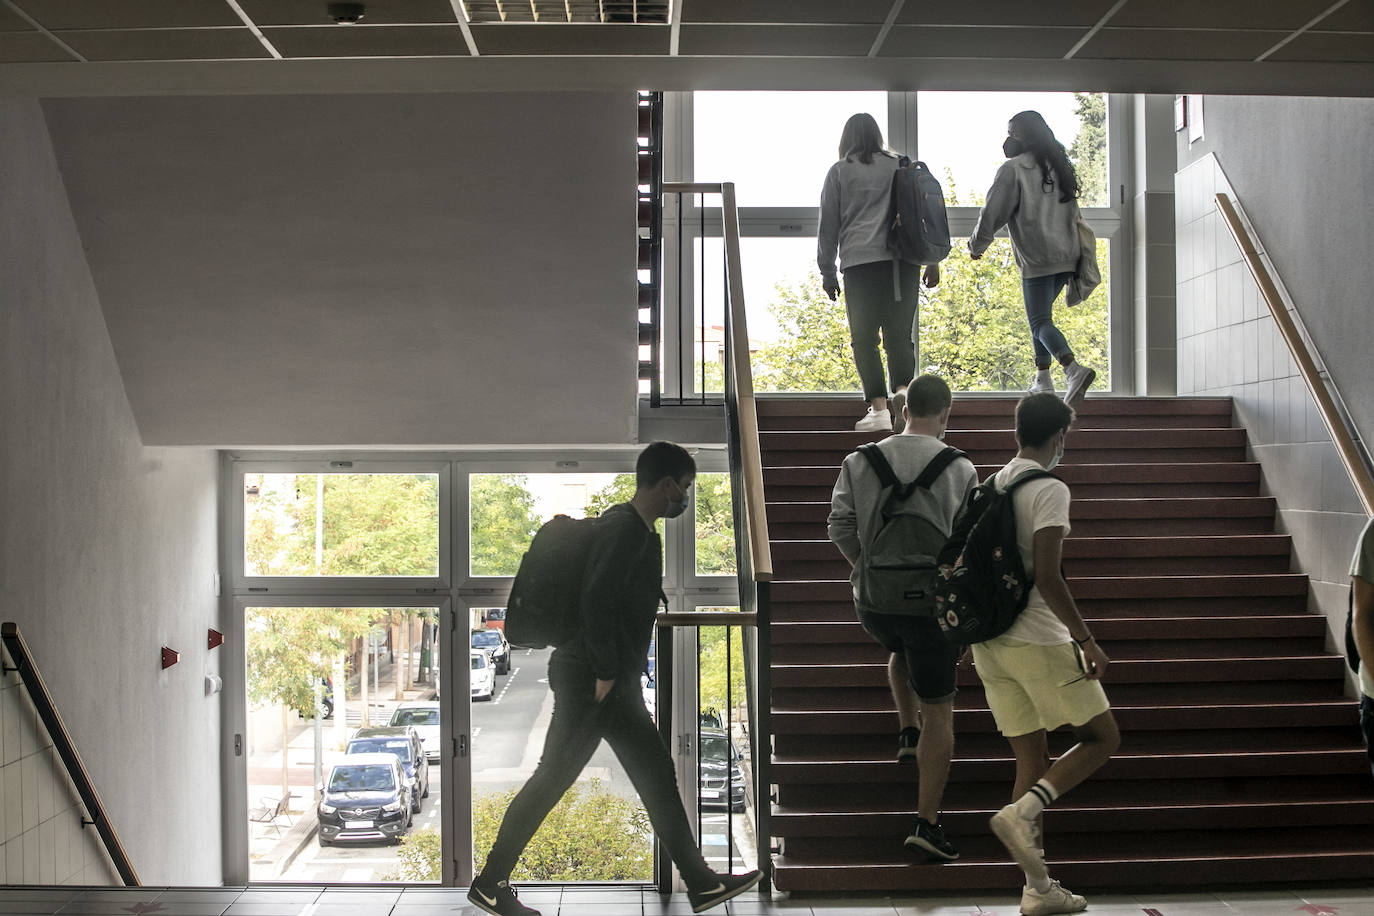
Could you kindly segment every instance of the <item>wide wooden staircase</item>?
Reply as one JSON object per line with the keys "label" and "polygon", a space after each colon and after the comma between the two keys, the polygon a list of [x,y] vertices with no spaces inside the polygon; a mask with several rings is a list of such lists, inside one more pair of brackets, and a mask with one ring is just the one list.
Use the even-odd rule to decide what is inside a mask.
{"label": "wide wooden staircase", "polygon": [[[1233,427],[1230,399],[1092,398],[1085,404],[1059,472],[1073,490],[1072,533],[1065,546],[1065,572],[1081,609],[1112,661],[1105,683],[1123,734],[1122,750],[1096,776],[1049,809],[1045,825],[1052,873],[1073,888],[1098,888],[1374,878],[1374,786],[1359,740],[1356,703],[1344,695],[1344,659],[1328,651],[1325,620],[1307,609],[1307,577],[1290,571],[1290,538],[1275,532],[1275,499],[1260,495],[1260,468],[1246,457],[1246,430]],[[1022,878],[986,827],[989,816],[1009,800],[1014,769],[1008,745],[997,733],[973,668],[960,670],[955,755],[943,816],[946,832],[963,852],[957,863],[925,864],[901,845],[914,823],[916,771],[895,763],[897,721],[885,681],[885,654],[855,622],[844,561],[825,536],[830,492],[842,457],[872,436],[852,432],[856,402],[836,399],[764,399],[758,405],[775,578],[772,588],[772,828],[776,887],[789,892],[1017,888]],[[958,398],[946,441],[970,453],[982,480],[1012,456],[1014,399]],[[1052,753],[1070,746],[1068,733],[1051,735]]]}

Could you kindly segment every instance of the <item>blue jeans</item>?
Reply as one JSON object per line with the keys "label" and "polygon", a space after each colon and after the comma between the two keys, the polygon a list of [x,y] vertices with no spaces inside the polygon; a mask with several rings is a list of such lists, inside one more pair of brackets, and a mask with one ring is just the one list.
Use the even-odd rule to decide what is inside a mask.
{"label": "blue jeans", "polygon": [[1049,368],[1053,359],[1063,360],[1072,357],[1072,350],[1064,336],[1054,324],[1052,318],[1053,304],[1073,274],[1069,271],[1056,274],[1031,278],[1023,278],[1022,283],[1025,308],[1033,343],[1035,364],[1039,368]]}

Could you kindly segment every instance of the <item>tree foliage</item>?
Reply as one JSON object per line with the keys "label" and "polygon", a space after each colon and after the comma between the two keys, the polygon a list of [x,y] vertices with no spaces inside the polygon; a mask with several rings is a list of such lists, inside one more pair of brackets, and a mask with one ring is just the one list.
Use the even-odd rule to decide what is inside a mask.
{"label": "tree foliage", "polygon": [[[724,711],[732,705],[737,707],[747,701],[743,654],[742,631],[738,628],[719,627],[699,627],[698,636],[699,666],[698,698],[700,710],[704,712],[708,710]],[[729,657],[727,666],[727,630],[729,634]],[[729,688],[727,693],[727,671]]]}
{"label": "tree foliage", "polygon": [[[653,857],[652,830],[647,813],[642,805],[605,790],[598,779],[572,785],[535,834],[511,874],[512,881],[612,881],[651,880]],[[473,812],[473,840],[476,870],[482,870],[504,815],[515,795],[515,791],[476,797]]]}
{"label": "tree foliage", "polygon": [[472,574],[479,576],[513,576],[518,569],[520,561],[541,524],[541,520],[535,509],[535,498],[528,489],[525,474],[478,474],[470,477],[470,561]]}
{"label": "tree foliage", "polygon": [[1081,123],[1079,131],[1067,151],[1074,162],[1080,185],[1080,202],[1085,206],[1105,206],[1110,204],[1106,189],[1107,173],[1107,125],[1106,96],[1102,93],[1075,93],[1076,113]]}
{"label": "tree foliage", "polygon": [[442,857],[441,838],[439,832],[432,828],[414,829],[403,838],[397,852],[399,864],[398,870],[384,875],[381,880],[391,882],[437,882],[442,880]]}

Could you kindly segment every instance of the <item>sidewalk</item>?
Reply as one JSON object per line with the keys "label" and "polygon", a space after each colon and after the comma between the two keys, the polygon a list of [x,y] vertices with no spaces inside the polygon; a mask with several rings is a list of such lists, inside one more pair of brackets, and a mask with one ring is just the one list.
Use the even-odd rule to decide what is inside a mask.
{"label": "sidewalk", "polygon": [[[287,744],[287,785],[292,796],[288,815],[270,823],[249,823],[250,866],[256,879],[281,875],[302,848],[314,838],[316,830],[314,758],[314,722],[291,713]],[[335,715],[322,723],[322,777],[327,780],[330,767],[343,756],[343,749],[336,744],[336,720],[343,715],[345,737],[352,735],[361,724],[361,712],[358,701],[359,675],[349,678],[347,701],[335,690]],[[395,664],[382,660],[377,667],[382,686],[381,699],[377,697],[369,664],[369,719],[372,726],[387,725],[395,707],[402,702],[432,700],[434,696],[434,684],[417,684],[403,692],[403,700],[394,700]],[[282,758],[280,750],[275,749],[250,755],[247,768],[249,810],[266,803],[273,804],[282,796]],[[413,653],[416,664],[412,670],[418,671],[418,650]]]}

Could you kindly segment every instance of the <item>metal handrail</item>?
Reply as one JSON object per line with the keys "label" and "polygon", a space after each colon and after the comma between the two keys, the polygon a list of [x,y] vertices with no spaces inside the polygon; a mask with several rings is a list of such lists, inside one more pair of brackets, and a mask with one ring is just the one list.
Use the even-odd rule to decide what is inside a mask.
{"label": "metal handrail", "polygon": [[109,856],[125,885],[138,887],[141,883],[126,851],[110,823],[107,813],[70,735],[56,708],[16,623],[4,622],[0,627],[0,636],[15,666],[7,670],[17,671],[86,809],[89,820],[82,820],[82,826],[93,825],[99,834]]}
{"label": "metal handrail", "polygon": [[1362,440],[1348,415],[1338,407],[1339,393],[1328,373],[1324,378],[1311,348],[1296,324],[1297,310],[1259,240],[1253,225],[1237,202],[1224,192],[1217,192],[1215,196],[1217,206],[1241,253],[1318,409],[1319,413],[1366,514],[1374,516],[1374,478],[1371,474],[1369,457],[1359,444]]}

